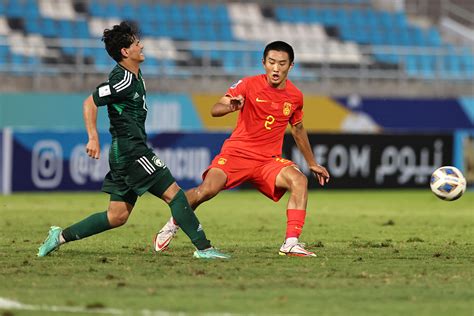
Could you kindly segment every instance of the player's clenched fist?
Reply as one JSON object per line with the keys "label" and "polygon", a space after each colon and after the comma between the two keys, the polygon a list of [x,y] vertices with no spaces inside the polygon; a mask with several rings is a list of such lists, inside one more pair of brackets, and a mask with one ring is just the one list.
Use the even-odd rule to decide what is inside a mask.
{"label": "player's clenched fist", "polygon": [[99,159],[100,157],[100,146],[97,140],[91,140],[87,143],[86,148],[86,152],[90,158]]}
{"label": "player's clenched fist", "polygon": [[232,112],[239,110],[242,108],[245,100],[243,96],[241,95],[236,96],[238,97],[231,97],[229,107]]}

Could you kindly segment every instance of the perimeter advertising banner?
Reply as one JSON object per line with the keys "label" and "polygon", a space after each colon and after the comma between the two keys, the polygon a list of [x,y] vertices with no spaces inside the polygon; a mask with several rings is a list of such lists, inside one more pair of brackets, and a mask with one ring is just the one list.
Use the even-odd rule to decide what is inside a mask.
{"label": "perimeter advertising banner", "polygon": [[[453,136],[444,134],[436,135],[417,135],[315,134],[309,135],[317,161],[327,167],[332,176],[328,188],[376,188],[425,187],[429,184],[429,177],[433,170],[440,166],[453,164]],[[22,191],[55,191],[100,190],[104,176],[108,171],[108,152],[110,145],[110,136],[106,133],[100,133],[101,149],[101,156],[99,160],[90,159],[85,152],[86,134],[82,132],[75,133],[65,132],[23,132],[3,130],[1,163],[2,193]],[[222,144],[229,135],[228,133],[165,133],[149,135],[149,144],[167,165],[180,185],[185,189],[198,185],[201,181],[201,174],[220,150]],[[284,156],[298,164],[302,172],[309,176],[311,189],[317,186],[291,136],[286,135],[284,147]]]}
{"label": "perimeter advertising banner", "polygon": [[[101,158],[97,160],[89,158],[85,151],[87,136],[81,132],[76,133],[42,132],[35,133],[27,132],[13,132],[11,139],[11,150],[5,171],[11,181],[2,192],[29,191],[53,191],[100,190],[104,177],[109,170],[108,161],[108,152],[111,140],[109,133],[99,133],[101,145]],[[181,134],[150,134],[148,140],[150,145],[171,170],[178,183],[184,188],[196,186],[201,182],[201,174],[210,163],[213,157],[218,153],[223,142],[229,135],[224,133],[217,134],[207,133]]]}
{"label": "perimeter advertising banner", "polygon": [[[438,167],[444,165],[453,165],[453,136],[449,134],[412,135],[402,134],[379,135],[367,134],[311,134],[309,137],[316,160],[327,168],[331,175],[331,180],[327,188],[385,188],[428,187],[431,173]],[[302,155],[295,145],[291,135],[286,135],[283,152],[286,158],[292,160],[299,165],[301,171],[305,173],[310,179],[309,184],[311,188],[319,187],[309,170]]]}

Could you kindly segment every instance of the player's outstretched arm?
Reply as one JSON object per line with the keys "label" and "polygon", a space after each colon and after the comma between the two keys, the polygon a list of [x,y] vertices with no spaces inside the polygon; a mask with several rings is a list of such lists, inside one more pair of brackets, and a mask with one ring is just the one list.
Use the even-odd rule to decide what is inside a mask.
{"label": "player's outstretched arm", "polygon": [[214,117],[220,117],[226,115],[226,114],[234,112],[241,109],[243,107],[245,99],[244,99],[242,95],[235,97],[227,96],[227,95],[223,97],[215,104],[214,105],[211,110],[211,115]]}
{"label": "player's outstretched arm", "polygon": [[97,115],[98,109],[91,95],[84,100],[83,107],[83,112],[84,120],[88,136],[88,142],[86,146],[86,151],[89,157],[96,159],[100,159],[100,147],[99,138],[97,130]]}
{"label": "player's outstretched arm", "polygon": [[316,177],[320,185],[324,186],[324,184],[328,182],[330,178],[330,176],[326,168],[318,164],[315,160],[309,141],[306,130],[305,130],[302,121],[299,124],[293,125],[291,129],[292,135],[298,147],[306,161],[309,167]]}

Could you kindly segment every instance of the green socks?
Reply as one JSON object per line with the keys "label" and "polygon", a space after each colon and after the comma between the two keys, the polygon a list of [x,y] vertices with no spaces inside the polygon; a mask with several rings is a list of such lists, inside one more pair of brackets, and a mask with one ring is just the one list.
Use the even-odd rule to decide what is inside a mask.
{"label": "green socks", "polygon": [[211,247],[210,241],[207,239],[205,234],[197,218],[189,204],[184,192],[180,190],[169,204],[173,218],[190,239],[197,249],[202,250]]}
{"label": "green socks", "polygon": [[92,235],[94,235],[110,229],[112,228],[109,223],[107,216],[107,212],[105,210],[104,212],[96,213],[88,217],[81,221],[70,226],[63,230],[62,234],[66,242],[82,239]]}
{"label": "green socks", "polygon": [[[171,211],[173,217],[180,227],[191,240],[198,250],[202,250],[211,247],[210,242],[207,238],[197,218],[189,204],[183,191],[181,189],[169,204]],[[112,228],[109,223],[106,210],[105,212],[96,213],[70,226],[63,230],[62,235],[66,242],[68,242],[81,239],[103,232]]]}

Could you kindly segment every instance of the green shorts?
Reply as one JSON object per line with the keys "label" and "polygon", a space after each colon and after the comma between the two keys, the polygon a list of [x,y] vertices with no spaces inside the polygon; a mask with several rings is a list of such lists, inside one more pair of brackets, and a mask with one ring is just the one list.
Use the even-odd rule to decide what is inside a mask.
{"label": "green shorts", "polygon": [[[160,196],[164,193],[169,186],[175,182],[175,180],[168,168],[155,154],[151,153],[141,157],[134,161],[127,164],[122,164],[118,165],[110,164],[110,169],[104,180],[102,187],[102,191],[111,194],[111,200],[116,201],[124,201],[133,205],[138,197],[142,195],[154,186],[154,194]],[[158,190],[156,190],[156,185],[158,185]]]}

